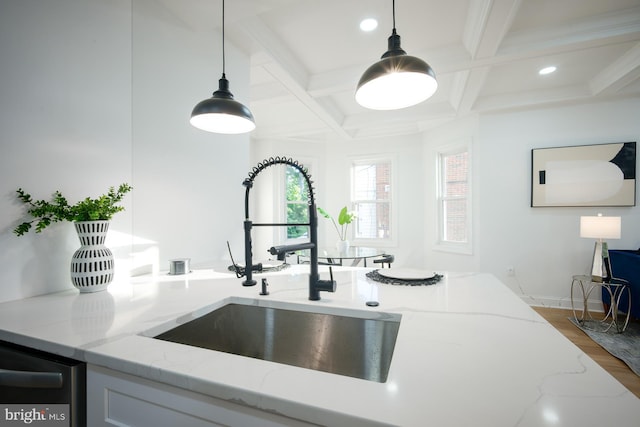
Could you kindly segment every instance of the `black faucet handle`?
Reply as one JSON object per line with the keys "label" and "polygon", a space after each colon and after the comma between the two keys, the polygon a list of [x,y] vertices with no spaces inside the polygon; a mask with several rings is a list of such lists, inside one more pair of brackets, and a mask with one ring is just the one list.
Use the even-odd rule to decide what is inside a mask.
{"label": "black faucet handle", "polygon": [[309,299],[314,301],[320,300],[320,291],[331,292],[335,292],[336,288],[336,282],[333,280],[321,280],[316,277],[316,280],[312,280],[310,276],[309,293]]}
{"label": "black faucet handle", "polygon": [[336,282],[333,280],[318,280],[316,284],[316,288],[318,291],[335,292],[336,288]]}

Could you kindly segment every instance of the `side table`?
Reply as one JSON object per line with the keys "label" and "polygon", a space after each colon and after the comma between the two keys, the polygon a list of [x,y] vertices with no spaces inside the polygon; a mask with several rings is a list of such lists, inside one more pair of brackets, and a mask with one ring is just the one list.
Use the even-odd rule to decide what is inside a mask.
{"label": "side table", "polygon": [[[628,324],[631,310],[629,306],[626,313],[620,313],[618,309],[621,298],[626,292],[626,298],[631,302],[629,282],[623,279],[612,278],[610,282],[593,282],[590,276],[580,275],[574,275],[571,286],[571,304],[575,320],[584,328],[598,331],[605,332],[615,326],[617,332],[624,332]],[[609,295],[611,303],[608,310],[602,319],[594,319],[589,311],[588,305],[588,301],[591,294],[595,289],[601,289]],[[576,299],[582,302],[583,306],[582,310],[576,309],[575,304]]]}

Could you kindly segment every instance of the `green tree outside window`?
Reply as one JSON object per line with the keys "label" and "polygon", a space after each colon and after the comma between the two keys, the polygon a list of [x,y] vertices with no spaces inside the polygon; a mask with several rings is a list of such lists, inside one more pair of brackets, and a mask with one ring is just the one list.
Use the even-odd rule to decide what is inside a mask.
{"label": "green tree outside window", "polygon": [[[308,210],[308,202],[307,198],[308,194],[306,181],[301,173],[293,167],[287,166],[285,173],[286,195],[287,204],[286,209],[286,223],[309,223]],[[287,228],[287,238],[292,239],[308,237],[308,227],[304,226],[292,226]]]}

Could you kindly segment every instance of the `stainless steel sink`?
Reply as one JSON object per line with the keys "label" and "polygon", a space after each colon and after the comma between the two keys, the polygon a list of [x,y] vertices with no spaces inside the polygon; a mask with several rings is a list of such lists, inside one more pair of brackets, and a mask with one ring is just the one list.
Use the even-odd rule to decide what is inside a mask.
{"label": "stainless steel sink", "polygon": [[244,356],[378,382],[386,382],[402,315],[370,311],[349,311],[343,315],[332,312],[307,311],[313,309],[303,305],[293,309],[291,305],[275,306],[266,307],[241,303],[230,303],[197,318],[158,335],[153,338]]}

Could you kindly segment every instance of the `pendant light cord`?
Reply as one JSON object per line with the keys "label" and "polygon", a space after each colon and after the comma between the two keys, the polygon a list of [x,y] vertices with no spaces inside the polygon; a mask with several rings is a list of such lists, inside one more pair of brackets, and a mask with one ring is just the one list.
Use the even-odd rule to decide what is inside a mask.
{"label": "pendant light cord", "polygon": [[226,79],[225,72],[225,0],[222,0],[222,54],[223,66],[222,77]]}
{"label": "pendant light cord", "polygon": [[392,0],[392,8],[393,26],[393,32],[395,33],[396,28],[395,15],[395,0]]}

